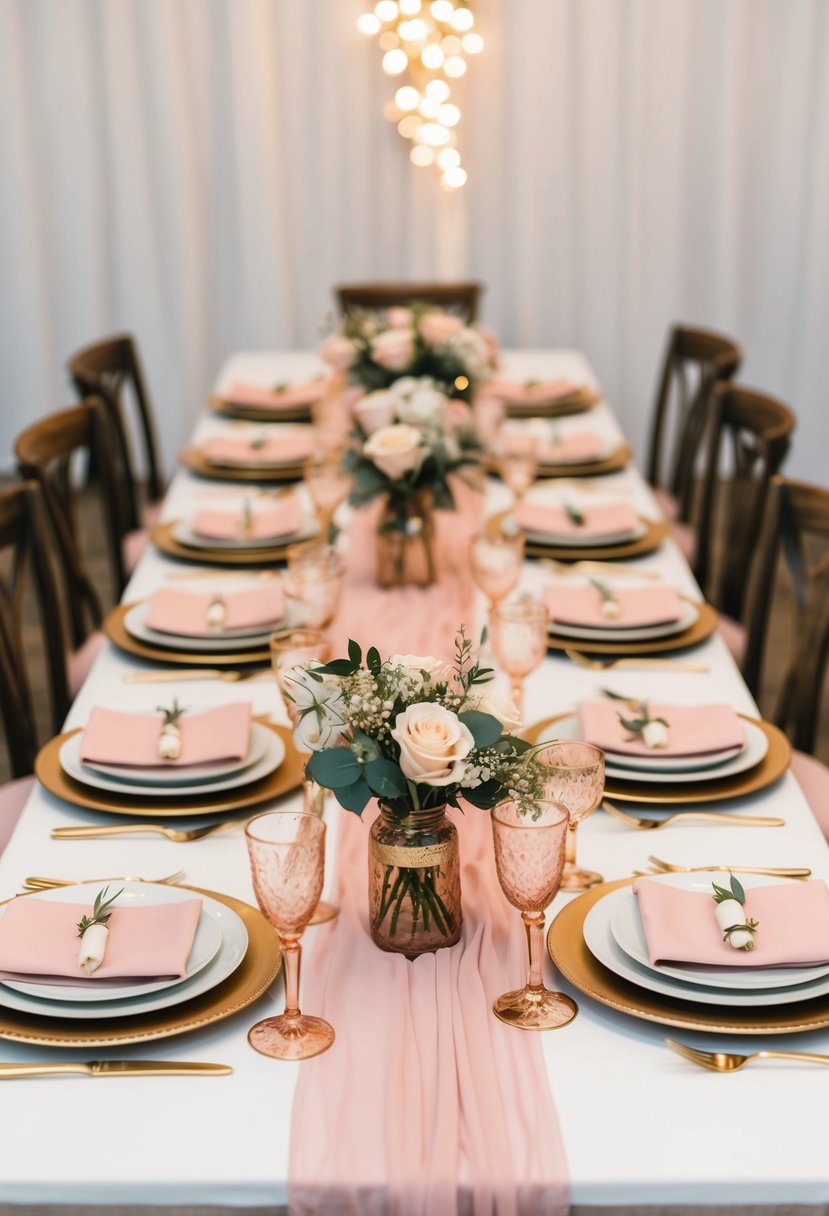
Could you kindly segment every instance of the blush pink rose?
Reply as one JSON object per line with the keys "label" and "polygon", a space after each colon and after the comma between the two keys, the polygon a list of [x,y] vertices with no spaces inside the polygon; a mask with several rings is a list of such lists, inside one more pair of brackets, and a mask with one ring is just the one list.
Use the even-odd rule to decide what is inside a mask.
{"label": "blush pink rose", "polygon": [[391,734],[400,747],[400,768],[405,776],[417,783],[440,787],[461,782],[466,770],[466,759],[474,747],[474,739],[468,728],[461,722],[456,714],[437,703],[421,702],[410,705],[396,717]]}
{"label": "blush pink rose", "polygon": [[409,307],[393,306],[386,310],[386,319],[389,327],[393,329],[404,329],[411,326],[413,317],[412,311]]}
{"label": "blush pink rose", "polygon": [[353,406],[352,413],[366,435],[370,435],[381,428],[390,426],[396,421],[398,400],[395,395],[387,390],[380,390],[362,396]]}
{"label": "blush pink rose", "polygon": [[411,361],[414,353],[414,341],[411,332],[407,329],[390,329],[376,335],[371,342],[371,350],[372,358],[383,368],[393,371],[400,371],[406,368]]}
{"label": "blush pink rose", "polygon": [[353,344],[348,338],[336,333],[331,335],[318,346],[317,353],[322,360],[335,369],[342,370],[351,366],[356,356],[356,350]]}
{"label": "blush pink rose", "polygon": [[463,328],[461,320],[453,315],[442,312],[431,312],[424,314],[419,323],[419,332],[424,342],[431,347],[439,347],[456,334]]}
{"label": "blush pink rose", "polygon": [[425,455],[421,433],[417,428],[404,424],[396,424],[383,427],[373,433],[363,447],[363,452],[390,480],[400,480],[408,473],[416,471],[422,463]]}

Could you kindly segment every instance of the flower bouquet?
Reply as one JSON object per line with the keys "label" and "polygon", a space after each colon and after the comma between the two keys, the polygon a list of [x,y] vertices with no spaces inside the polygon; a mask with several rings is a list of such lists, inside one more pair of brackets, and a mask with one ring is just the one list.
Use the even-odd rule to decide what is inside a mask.
{"label": "flower bouquet", "polygon": [[480,688],[492,678],[492,670],[481,667],[462,628],[457,638],[454,664],[416,655],[393,655],[384,661],[373,646],[363,659],[361,648],[351,640],[347,658],[298,666],[285,673],[284,682],[294,706],[298,747],[312,752],[306,775],[330,790],[343,808],[360,815],[372,797],[378,800],[381,812],[370,831],[369,893],[371,934],[379,946],[411,956],[457,942],[462,922],[456,827],[445,816],[447,806],[490,809],[509,796],[529,812],[541,794],[544,774],[529,744],[508,732],[520,726],[513,707],[499,702]]}

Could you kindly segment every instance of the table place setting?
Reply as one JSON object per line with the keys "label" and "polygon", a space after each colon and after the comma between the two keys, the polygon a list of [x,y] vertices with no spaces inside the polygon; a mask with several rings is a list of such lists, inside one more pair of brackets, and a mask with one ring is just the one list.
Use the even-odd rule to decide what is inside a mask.
{"label": "table place setting", "polygon": [[494,376],[487,380],[484,391],[486,395],[504,402],[508,417],[558,416],[586,411],[599,403],[602,394],[593,386],[585,383],[579,383],[565,376],[545,378],[528,377],[522,380],[512,379],[501,376]]}
{"label": "table place setting", "polygon": [[287,546],[318,536],[320,525],[308,499],[297,491],[285,489],[274,492],[265,490],[239,496],[234,502],[218,499],[207,502],[190,516],[155,524],[150,533],[152,542],[159,551],[167,556],[190,562],[209,562],[219,565],[271,565],[284,559]]}
{"label": "table place setting", "polygon": [[535,418],[524,421],[506,421],[500,428],[496,437],[491,441],[489,467],[497,472],[500,452],[509,447],[510,438],[531,443],[537,463],[537,476],[542,479],[561,477],[598,477],[624,469],[632,457],[630,447],[617,439],[594,428]]}
{"label": "table place setting", "polygon": [[667,534],[667,526],[663,520],[655,521],[636,513],[628,501],[622,500],[585,501],[584,496],[569,495],[566,499],[559,494],[551,497],[548,492],[536,490],[533,494],[517,503],[514,512],[517,525],[525,534],[527,556],[552,558],[562,561],[626,558],[646,554],[658,548]]}
{"label": "table place setting", "polygon": [[195,447],[186,448],[179,456],[183,465],[200,476],[223,480],[257,482],[298,481],[302,479],[304,463],[314,454],[314,432],[311,426],[295,424],[264,424],[260,427],[240,423],[231,430],[214,434]]}
{"label": "table place setting", "polygon": [[225,416],[244,420],[280,422],[285,421],[310,421],[312,406],[330,390],[330,379],[321,373],[313,378],[303,381],[284,380],[272,385],[263,385],[241,381],[233,381],[223,392],[211,394],[208,398],[208,403],[214,411]]}

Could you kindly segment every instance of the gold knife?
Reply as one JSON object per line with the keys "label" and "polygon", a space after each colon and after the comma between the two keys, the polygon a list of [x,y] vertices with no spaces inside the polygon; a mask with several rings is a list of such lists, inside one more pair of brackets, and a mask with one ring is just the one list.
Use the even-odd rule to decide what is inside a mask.
{"label": "gold knife", "polygon": [[124,1076],[142,1075],[149,1076],[207,1075],[211,1076],[232,1074],[233,1070],[229,1065],[185,1061],[137,1060],[103,1060],[84,1062],[60,1062],[40,1064],[0,1064],[0,1079],[14,1079],[30,1077],[59,1075]]}

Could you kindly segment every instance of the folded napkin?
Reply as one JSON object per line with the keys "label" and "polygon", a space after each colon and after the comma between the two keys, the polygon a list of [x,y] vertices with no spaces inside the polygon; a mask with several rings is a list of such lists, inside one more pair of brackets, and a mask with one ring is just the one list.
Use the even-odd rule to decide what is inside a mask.
{"label": "folded napkin", "polygon": [[[107,925],[109,932],[104,960],[91,977],[86,976],[78,964],[80,942],[77,926],[83,915],[91,913],[93,904],[54,902],[32,897],[20,897],[7,906],[0,922],[0,978],[52,983],[65,979],[75,983],[94,984],[105,980],[173,979],[185,976],[187,960],[192,947],[202,908],[202,901],[197,898],[172,903],[138,907],[114,907]],[[119,888],[111,885],[109,894],[115,894]]]}
{"label": "folded napkin", "polygon": [[260,626],[265,629],[279,621],[285,612],[281,586],[275,584],[222,593],[221,598],[225,606],[224,624],[221,629],[211,629],[208,622],[208,611],[217,598],[216,593],[190,591],[172,587],[162,587],[150,597],[150,609],[145,626],[159,632],[195,637],[219,637],[223,632]]}
{"label": "folded napkin", "polygon": [[328,381],[326,377],[322,376],[306,382],[287,385],[278,392],[272,387],[265,387],[244,382],[235,382],[222,396],[228,403],[252,408],[277,409],[281,407],[286,409],[309,405],[320,399],[328,389]]}
{"label": "folded napkin", "polygon": [[579,391],[583,386],[565,377],[559,377],[532,383],[495,377],[486,382],[485,390],[487,394],[498,397],[510,404],[523,405],[544,405],[567,397]]}
{"label": "folded napkin", "polygon": [[137,767],[181,767],[213,762],[243,760],[249,752],[251,721],[251,703],[239,702],[194,714],[184,713],[178,720],[181,738],[181,750],[178,759],[162,761],[159,749],[159,741],[163,719],[163,714],[136,714],[100,707],[94,707],[81,737],[80,762]]}
{"label": "folded napkin", "polygon": [[229,510],[200,510],[192,520],[192,530],[200,536],[217,539],[267,539],[296,534],[302,525],[303,514],[301,505],[296,495],[290,495],[274,505],[263,508],[253,507],[250,514],[250,526],[245,528],[245,513],[241,508]]}
{"label": "folded napkin", "polygon": [[634,885],[651,964],[673,962],[711,966],[758,967],[809,965],[829,962],[829,890],[823,881],[794,881],[780,885],[746,888],[745,915],[759,921],[752,951],[737,950],[722,941],[722,934],[715,917],[713,893],[686,891],[659,881],[640,879]]}
{"label": "folded napkin", "polygon": [[619,721],[619,713],[626,717],[635,717],[635,712],[621,702],[605,701],[583,701],[579,708],[580,731],[583,740],[607,752],[654,758],[711,755],[741,746],[745,740],[743,729],[737,714],[730,706],[722,704],[679,706],[649,703],[651,718],[663,717],[668,723],[668,746],[654,749],[646,747],[639,734],[632,738],[629,731]]}
{"label": "folded napkin", "polygon": [[202,454],[209,463],[217,464],[250,466],[292,464],[298,463],[308,458],[313,452],[313,434],[309,431],[292,431],[283,436],[269,436],[260,447],[253,446],[254,434],[249,438],[216,437],[205,442],[202,447]]}
{"label": "folded napkin", "polygon": [[550,465],[562,463],[578,463],[598,460],[605,456],[608,448],[608,441],[593,431],[581,431],[562,436],[556,443],[544,442],[539,449],[538,456],[540,465]]}
{"label": "folded napkin", "polygon": [[584,519],[584,525],[577,525],[571,520],[563,507],[523,500],[516,508],[514,513],[520,527],[527,531],[557,535],[590,537],[631,532],[637,528],[639,521],[631,506],[622,501],[590,506],[577,506]]}
{"label": "folded napkin", "polygon": [[648,626],[678,621],[683,613],[682,603],[676,590],[669,586],[641,588],[610,588],[619,607],[619,614],[614,620],[604,616],[602,610],[603,598],[596,587],[554,583],[547,588],[547,602],[550,612],[551,624],[559,623],[605,628],[622,629]]}

